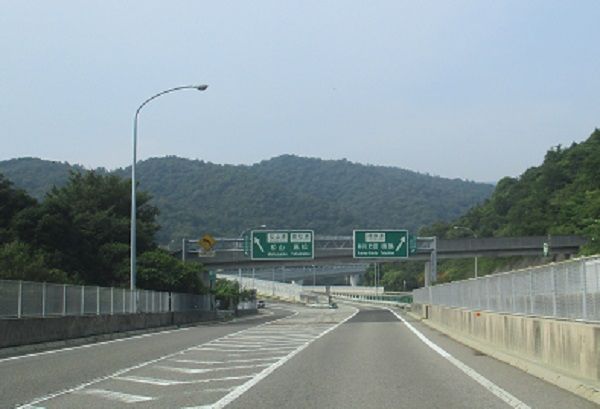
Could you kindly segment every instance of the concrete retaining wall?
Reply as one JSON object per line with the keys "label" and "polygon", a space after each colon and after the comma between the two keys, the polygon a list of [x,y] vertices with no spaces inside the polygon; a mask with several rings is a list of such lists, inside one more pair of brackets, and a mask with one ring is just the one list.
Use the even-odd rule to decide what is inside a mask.
{"label": "concrete retaining wall", "polygon": [[483,346],[490,347],[495,351],[500,351],[577,379],[588,381],[595,388],[600,387],[600,325],[567,320],[505,314],[445,307],[436,305],[423,305],[413,304],[413,312],[430,322],[437,328],[451,335],[457,335],[473,341]]}
{"label": "concrete retaining wall", "polygon": [[216,319],[216,312],[206,311],[192,311],[188,312],[149,313],[129,314],[80,316],[72,316],[49,318],[5,319],[0,320],[0,348],[55,341],[121,332],[176,325],[180,325]]}

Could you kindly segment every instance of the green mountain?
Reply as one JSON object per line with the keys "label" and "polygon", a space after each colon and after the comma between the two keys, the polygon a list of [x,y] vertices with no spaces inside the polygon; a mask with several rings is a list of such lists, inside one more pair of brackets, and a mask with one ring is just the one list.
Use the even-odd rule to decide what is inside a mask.
{"label": "green mountain", "polygon": [[459,233],[451,229],[452,225],[459,225],[471,228],[480,236],[508,236],[558,234],[573,234],[586,236],[591,240],[586,252],[600,252],[600,130],[596,129],[586,141],[579,143],[574,143],[569,147],[556,146],[548,151],[542,165],[530,168],[517,178],[506,177],[499,181],[491,197],[483,203],[471,209],[462,217],[449,224],[439,224],[427,229],[428,233],[436,234],[442,237]]}
{"label": "green mountain", "polygon": [[32,196],[39,200],[54,186],[60,187],[66,184],[70,170],[81,171],[85,169],[78,165],[71,165],[66,162],[51,161],[28,157],[0,161],[0,173],[13,182],[18,187],[25,190]]}
{"label": "green mountain", "polygon": [[[183,237],[198,237],[205,233],[220,235],[237,236],[246,228],[265,224],[270,228],[312,228],[319,234],[351,234],[352,228],[407,228],[414,231],[437,220],[448,221],[456,218],[489,196],[493,189],[492,185],[431,176],[393,167],[367,166],[343,160],[324,160],[284,155],[249,166],[218,165],[201,161],[170,157],[148,159],[138,164],[138,177],[140,189],[149,192],[160,211],[158,222],[162,227],[158,234],[158,241],[165,244]],[[20,187],[39,198],[41,193],[66,182],[66,177],[70,168],[68,164],[25,158],[0,162],[0,171]],[[130,168],[118,169],[112,173],[129,178]]]}

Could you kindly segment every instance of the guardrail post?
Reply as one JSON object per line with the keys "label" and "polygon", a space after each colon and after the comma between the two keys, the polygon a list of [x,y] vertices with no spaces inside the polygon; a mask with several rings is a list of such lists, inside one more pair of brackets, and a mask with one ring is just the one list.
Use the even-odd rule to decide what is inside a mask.
{"label": "guardrail post", "polygon": [[100,288],[101,287],[97,286],[96,295],[96,315],[100,315]]}
{"label": "guardrail post", "polygon": [[587,279],[586,262],[584,261],[580,261],[581,267],[582,290],[582,315],[584,320],[587,320],[588,316],[587,309]]}
{"label": "guardrail post", "polygon": [[511,310],[513,313],[517,312],[516,303],[515,287],[514,282],[514,274],[512,274],[510,275],[511,279],[511,283],[512,301],[512,306]]}
{"label": "guardrail post", "polygon": [[66,312],[67,296],[66,298],[67,285],[65,284],[63,284],[62,307],[62,316],[66,316]]}
{"label": "guardrail post", "polygon": [[122,301],[123,299],[122,306],[122,312],[123,314],[126,313],[127,304],[126,299],[126,291],[128,290],[122,289]]}
{"label": "guardrail post", "polygon": [[533,283],[533,270],[530,269],[529,272],[529,312],[532,316],[534,313],[534,304]]}
{"label": "guardrail post", "polygon": [[41,310],[42,317],[45,317],[46,315],[46,282],[43,282],[42,285],[42,307],[41,305],[42,311]]}
{"label": "guardrail post", "polygon": [[114,288],[112,287],[110,287],[110,314],[113,315],[114,313]]}
{"label": "guardrail post", "polygon": [[491,280],[490,278],[486,278],[485,286],[486,292],[486,310],[490,311],[490,302],[491,304],[490,296],[491,298],[490,287]]}
{"label": "guardrail post", "polygon": [[552,297],[552,306],[553,316],[557,317],[557,298],[556,279],[555,274],[556,274],[554,265],[551,268],[551,277]]}
{"label": "guardrail post", "polygon": [[19,280],[18,290],[17,303],[17,318],[21,318],[22,316],[22,282],[23,281]]}
{"label": "guardrail post", "polygon": [[82,285],[81,288],[81,307],[80,309],[81,315],[84,315],[85,311],[84,302],[85,304],[85,286]]}

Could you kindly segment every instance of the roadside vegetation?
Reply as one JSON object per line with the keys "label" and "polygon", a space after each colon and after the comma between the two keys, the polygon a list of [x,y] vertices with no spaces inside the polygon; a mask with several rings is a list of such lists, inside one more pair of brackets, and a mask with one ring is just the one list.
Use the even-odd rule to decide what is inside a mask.
{"label": "roadside vegetation", "polygon": [[[129,282],[130,181],[111,175],[92,172],[72,172],[66,184],[60,188],[54,187],[40,202],[22,190],[15,188],[9,180],[0,174],[0,278],[106,286],[127,287]],[[183,264],[165,251],[158,248],[154,238],[159,227],[156,221],[158,209],[150,203],[150,196],[143,192],[137,192],[138,211],[137,228],[138,264],[138,287],[147,289],[201,293],[206,291],[200,277],[203,268],[198,264]]]}
{"label": "roadside vegetation", "polygon": [[[556,146],[549,150],[540,166],[532,167],[516,178],[507,177],[500,180],[490,198],[466,212],[462,217],[450,222],[438,222],[420,230],[420,235],[448,238],[473,237],[473,233],[465,229],[454,229],[455,225],[469,228],[479,237],[492,237],[564,235],[580,235],[588,239],[588,244],[581,250],[581,255],[600,254],[600,130],[596,129],[587,140],[581,143],[574,143],[569,147]],[[389,291],[402,291],[405,279],[409,290],[423,284],[423,262],[408,262],[386,264],[382,269],[381,283]],[[513,257],[499,258],[479,257],[478,270],[479,276],[552,261],[552,256],[544,258],[540,249],[540,257]],[[455,260],[443,260],[438,262],[438,283],[473,277],[473,258]],[[371,270],[366,277],[366,283],[373,284],[373,274]]]}

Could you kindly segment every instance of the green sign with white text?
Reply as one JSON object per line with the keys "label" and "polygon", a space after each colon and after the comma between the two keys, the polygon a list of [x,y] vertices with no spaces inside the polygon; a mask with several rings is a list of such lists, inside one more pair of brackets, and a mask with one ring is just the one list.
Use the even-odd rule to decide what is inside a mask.
{"label": "green sign with white text", "polygon": [[408,258],[409,254],[409,234],[407,230],[354,230],[353,235],[353,258],[366,258],[375,259],[382,258],[386,259],[393,258]]}
{"label": "green sign with white text", "polygon": [[314,232],[311,230],[252,230],[250,236],[251,260],[279,260],[302,259],[314,259]]}

